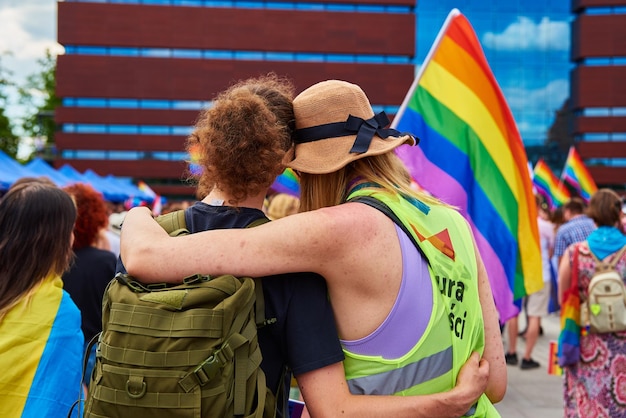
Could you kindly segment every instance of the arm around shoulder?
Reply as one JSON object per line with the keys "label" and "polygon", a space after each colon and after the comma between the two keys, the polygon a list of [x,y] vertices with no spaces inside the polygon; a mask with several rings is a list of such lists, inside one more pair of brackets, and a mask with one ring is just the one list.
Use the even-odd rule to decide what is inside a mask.
{"label": "arm around shoulder", "polygon": [[160,256],[162,254],[157,250],[160,245],[168,246],[169,237],[163,228],[160,227],[153,218],[149,208],[137,207],[131,209],[127,214],[124,220],[121,231],[120,248],[120,256],[125,267],[128,273],[144,281],[149,282],[154,277],[155,281],[163,281],[163,277],[159,276],[158,272],[165,267],[162,263],[168,263],[168,260]]}

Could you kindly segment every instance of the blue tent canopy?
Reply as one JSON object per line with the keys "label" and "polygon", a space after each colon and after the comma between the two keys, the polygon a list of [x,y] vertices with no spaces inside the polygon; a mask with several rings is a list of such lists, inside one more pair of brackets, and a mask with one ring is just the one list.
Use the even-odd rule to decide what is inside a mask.
{"label": "blue tent canopy", "polygon": [[17,180],[24,177],[47,177],[59,187],[63,187],[75,183],[84,183],[89,184],[103,195],[105,199],[114,202],[122,202],[133,199],[150,203],[154,202],[154,196],[147,193],[132,183],[131,179],[118,178],[111,175],[101,176],[89,169],[82,173],[67,164],[56,170],[41,158],[36,158],[24,166],[0,150],[0,191],[5,191]]}
{"label": "blue tent canopy", "polygon": [[23,166],[5,153],[0,150],[0,190],[7,190],[17,179],[24,177],[38,177],[38,174],[33,173],[27,168]]}
{"label": "blue tent canopy", "polygon": [[86,178],[92,185],[100,190],[108,200],[115,202],[126,201],[130,196],[128,192],[122,189],[122,188],[100,176],[92,170],[88,168],[83,174],[84,178]]}
{"label": "blue tent canopy", "polygon": [[49,164],[40,158],[36,158],[24,166],[32,172],[38,175],[47,177],[55,183],[58,187],[63,187],[72,183],[76,181],[70,178],[69,178],[49,165]]}
{"label": "blue tent canopy", "polygon": [[115,185],[125,191],[128,195],[132,197],[136,197],[149,203],[151,203],[155,197],[141,190],[135,185],[134,185],[130,179],[126,179],[115,177],[111,175],[108,175],[103,178],[108,182]]}

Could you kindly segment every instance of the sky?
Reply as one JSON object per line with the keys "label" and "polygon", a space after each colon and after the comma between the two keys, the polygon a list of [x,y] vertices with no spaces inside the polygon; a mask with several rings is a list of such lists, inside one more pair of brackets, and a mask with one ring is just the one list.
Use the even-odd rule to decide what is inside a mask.
{"label": "sky", "polygon": [[[27,76],[38,72],[40,68],[37,61],[44,58],[46,50],[50,50],[53,55],[60,53],[64,50],[56,41],[56,14],[57,4],[55,0],[0,0],[0,66],[12,73],[10,79],[19,84],[23,84]],[[7,116],[14,117],[22,114],[23,110],[16,104],[17,99],[13,91],[8,103],[14,106],[7,106]]]}
{"label": "sky", "polygon": [[[418,0],[417,13],[418,35],[416,61],[422,63],[449,11],[457,6],[469,19],[482,43],[486,56],[512,110],[520,131],[526,143],[545,139],[546,131],[553,121],[555,112],[569,95],[569,73],[570,23],[569,2],[562,0]],[[42,59],[47,48],[54,54],[62,53],[63,49],[56,41],[56,0],[0,0],[0,67],[12,72],[11,79],[21,85],[28,75],[38,72],[37,60]],[[17,125],[24,109],[17,104],[17,97],[14,91],[9,91],[10,95],[6,113]]]}
{"label": "sky", "polygon": [[569,72],[573,65],[569,62],[570,44],[570,27],[573,16],[570,11],[570,2],[563,0],[418,0],[417,13],[418,36],[417,41],[417,63],[423,62],[450,10],[456,7],[468,18],[481,43],[488,62],[508,103],[526,146],[542,144],[549,128],[553,124],[555,111],[560,108],[569,95]]}

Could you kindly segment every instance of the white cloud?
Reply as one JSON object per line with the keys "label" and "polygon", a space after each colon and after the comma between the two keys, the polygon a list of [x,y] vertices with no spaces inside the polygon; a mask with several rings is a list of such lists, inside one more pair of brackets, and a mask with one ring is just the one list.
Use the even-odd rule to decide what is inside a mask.
{"label": "white cloud", "polygon": [[[54,55],[62,53],[64,48],[56,42],[56,23],[57,5],[55,0],[0,0],[0,66],[12,73],[9,78],[17,84],[23,84],[27,76],[38,72],[40,68],[37,61],[44,58],[47,49]],[[8,88],[9,101],[6,112],[9,117],[19,118],[23,111],[17,103],[16,91]]]}
{"label": "white cloud", "polygon": [[545,111],[546,109],[557,110],[562,106],[565,100],[569,95],[569,81],[565,79],[557,79],[549,82],[546,86],[536,89],[528,89],[517,87],[502,87],[503,93],[511,109],[518,109],[522,111],[527,110],[536,110]]}
{"label": "white cloud", "polygon": [[511,24],[501,33],[488,32],[483,35],[482,42],[486,48],[511,51],[516,50],[554,50],[565,51],[569,50],[570,44],[570,26],[568,22],[562,21],[553,21],[548,17],[543,17],[538,24],[527,17],[519,16],[517,21]]}
{"label": "white cloud", "polygon": [[524,141],[531,140],[543,141],[553,120],[553,113],[546,116],[546,111],[553,112],[561,108],[564,102],[569,95],[569,82],[565,79],[558,79],[550,82],[544,87],[536,89],[528,89],[516,87],[504,87],[502,90],[511,110],[515,117],[518,128]]}

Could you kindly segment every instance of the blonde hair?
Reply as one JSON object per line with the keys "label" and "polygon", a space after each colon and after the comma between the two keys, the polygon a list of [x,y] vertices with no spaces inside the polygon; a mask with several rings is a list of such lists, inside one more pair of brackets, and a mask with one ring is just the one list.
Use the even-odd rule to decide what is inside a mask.
{"label": "blonde hair", "polygon": [[299,199],[295,196],[290,195],[285,193],[278,193],[271,198],[268,205],[267,210],[267,216],[272,220],[280,219],[284,217],[298,212],[300,204]]}
{"label": "blonde hair", "polygon": [[352,162],[341,169],[331,173],[318,175],[304,173],[300,173],[301,201],[300,212],[308,211],[340,204],[346,200],[350,182],[354,179],[361,179],[367,182],[374,183],[391,193],[399,193],[406,196],[416,198],[428,204],[441,205],[445,203],[425,193],[416,190],[411,187],[411,177],[403,163],[392,150],[391,151],[381,155],[369,156]]}

